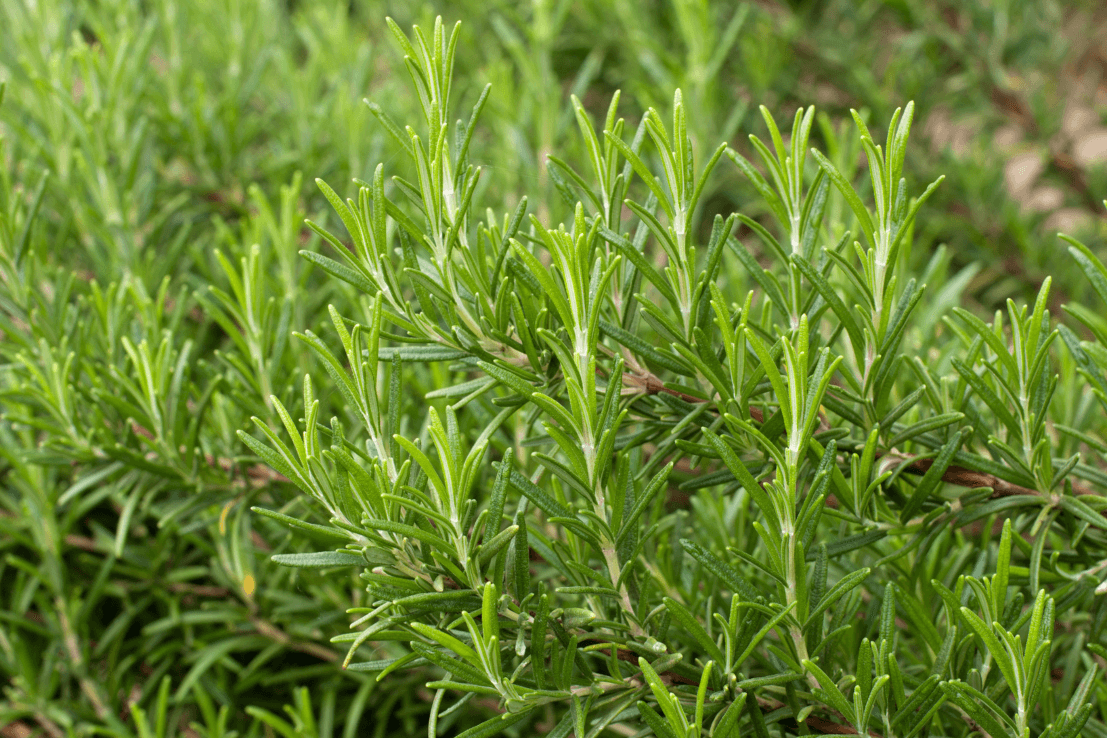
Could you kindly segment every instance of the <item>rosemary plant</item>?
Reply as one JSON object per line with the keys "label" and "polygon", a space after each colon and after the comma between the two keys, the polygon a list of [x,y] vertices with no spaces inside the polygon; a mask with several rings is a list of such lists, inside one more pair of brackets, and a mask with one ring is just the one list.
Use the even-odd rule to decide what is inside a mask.
{"label": "rosemary plant", "polygon": [[[829,0],[770,3],[634,0],[292,3],[279,0],[0,0],[0,738],[343,738],[440,735],[671,736],[1105,736],[1107,728],[1104,494],[1107,490],[1107,279],[1103,206],[1107,167],[1093,155],[1107,114],[1098,87],[1101,1],[944,3]],[[431,26],[438,11],[470,20],[459,30]]]}
{"label": "rosemary plant", "polygon": [[[288,567],[356,568],[367,595],[354,604],[344,666],[386,682],[414,672],[433,694],[427,734],[444,736],[468,702],[490,702],[499,713],[459,735],[655,735],[660,737],[806,735],[1071,737],[1107,735],[1102,708],[1107,538],[1103,429],[1107,404],[1107,325],[1096,308],[1070,303],[1060,321],[1051,316],[1048,278],[1030,307],[1010,302],[988,322],[926,288],[939,261],[914,274],[906,257],[925,202],[942,180],[914,190],[904,169],[914,105],[895,111],[881,145],[860,113],[853,116],[869,177],[863,186],[811,143],[814,109],[798,110],[788,139],[763,107],[768,144],[751,135],[758,165],[723,143],[697,157],[684,98],[676,91],[671,124],[650,108],[632,135],[613,98],[599,128],[579,100],[573,104],[589,166],[581,171],[551,155],[549,172],[572,217],[560,225],[537,217],[524,196],[503,214],[477,207],[482,171],[474,145],[487,87],[466,119],[455,121],[453,77],[458,28],[405,33],[389,20],[423,112],[417,126],[402,127],[378,106],[369,105],[414,175],[386,177],[384,164],[347,200],[319,181],[346,233],[307,223],[330,248],[303,250],[304,258],[362,294],[345,312],[332,308],[326,330],[297,333],[341,398],[328,422],[312,375],[304,377],[300,420],[282,404],[278,377],[263,373],[282,429],[256,419],[257,432],[238,435],[256,456],[314,500],[329,522],[310,522],[288,510],[254,509],[324,544],[316,552],[279,554],[273,560]],[[710,211],[702,196],[710,178],[729,158],[749,180],[775,221]],[[1105,304],[1107,270],[1090,249],[1070,239],[1071,254]],[[429,375],[435,387],[418,397],[409,384]],[[1058,386],[1090,388],[1058,404]]]}

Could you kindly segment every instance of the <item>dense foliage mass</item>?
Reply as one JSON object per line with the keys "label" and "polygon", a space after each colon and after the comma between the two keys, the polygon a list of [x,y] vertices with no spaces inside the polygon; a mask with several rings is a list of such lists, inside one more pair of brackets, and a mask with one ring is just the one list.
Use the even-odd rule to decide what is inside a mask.
{"label": "dense foliage mass", "polygon": [[[875,736],[1107,736],[1107,272],[1093,222],[1076,238],[1046,239],[1043,212],[1004,199],[1001,161],[927,152],[912,129],[916,105],[889,101],[917,93],[920,108],[987,103],[1034,141],[1061,127],[1039,76],[1071,58],[1039,29],[1062,13],[1050,3],[945,10],[883,3],[721,8],[695,3],[535,3],[526,16],[495,10],[471,36],[434,20],[407,34],[376,6],[359,13],[220,2],[34,7],[8,0],[0,60],[4,161],[0,186],[0,536],[0,722],[4,736],[440,735]],[[900,29],[883,91],[873,70],[838,57],[817,33],[867,28]],[[1102,167],[1068,156],[1053,137],[1047,147],[1064,198],[1084,205],[1106,180]],[[760,98],[783,110],[827,93],[866,104],[799,109],[783,132]],[[362,22],[398,44],[402,65],[375,75],[387,61],[355,31]],[[888,44],[870,29],[850,35],[854,55]],[[983,62],[966,41],[979,32],[991,40]],[[813,57],[825,71],[812,82],[802,78]]]}

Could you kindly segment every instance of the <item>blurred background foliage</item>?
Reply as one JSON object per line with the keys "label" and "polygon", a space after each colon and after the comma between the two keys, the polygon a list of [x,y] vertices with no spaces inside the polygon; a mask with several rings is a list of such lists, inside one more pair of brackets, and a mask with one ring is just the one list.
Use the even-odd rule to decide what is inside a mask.
{"label": "blurred background foliage", "polygon": [[[473,146],[473,161],[486,167],[477,202],[507,212],[525,192],[542,220],[555,223],[572,213],[545,161],[551,152],[576,166],[584,160],[570,95],[600,119],[616,89],[630,130],[648,106],[669,111],[674,87],[683,89],[694,146],[706,151],[723,139],[749,156],[748,133],[765,134],[756,107],[764,103],[779,119],[810,103],[820,110],[813,142],[843,169],[860,166],[848,109],[881,122],[908,99],[916,101],[916,130],[906,166],[913,192],[943,173],[947,177],[916,226],[913,260],[925,265],[938,245],[947,246],[934,279],[955,274],[967,300],[983,311],[1032,296],[1049,273],[1056,304],[1083,299],[1086,282],[1055,236],[1062,229],[1105,254],[1102,200],[1107,190],[1107,7],[1099,2],[841,0],[743,3],[649,0],[318,4],[267,0],[123,1],[0,0],[0,146],[0,678],[0,724],[5,738],[103,734],[120,736],[423,735],[429,695],[417,678],[391,677],[384,692],[369,674],[341,671],[331,638],[349,627],[343,611],[361,588],[352,574],[307,575],[272,565],[270,555],[313,546],[248,509],[257,503],[307,517],[307,503],[245,454],[234,434],[254,415],[279,424],[268,397],[307,371],[311,359],[289,347],[288,332],[326,325],[328,303],[348,315],[361,314],[353,289],[314,270],[296,252],[319,247],[304,217],[327,223],[330,211],[310,179],[339,183],[406,166],[362,100],[371,99],[398,121],[415,120],[418,107],[384,25],[462,21],[454,98],[467,110],[490,81],[492,92]],[[734,167],[721,166],[709,184],[703,211],[764,216],[751,187]],[[408,389],[417,397],[442,383],[432,367]]]}

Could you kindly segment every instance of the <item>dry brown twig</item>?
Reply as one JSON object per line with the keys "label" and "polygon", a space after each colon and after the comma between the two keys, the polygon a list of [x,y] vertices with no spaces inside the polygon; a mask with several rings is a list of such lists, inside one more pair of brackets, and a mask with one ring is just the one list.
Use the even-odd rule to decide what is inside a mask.
{"label": "dry brown twig", "polygon": [[[1021,486],[988,473],[975,471],[960,466],[950,465],[942,476],[942,481],[957,486],[976,489],[981,488],[989,488],[993,490],[992,499],[1018,495],[1045,496],[1037,490]],[[705,400],[665,387],[663,382],[652,373],[645,376],[624,374],[624,385],[630,384],[641,388],[645,394],[667,393],[691,403],[701,403]],[[933,464],[933,459],[919,459],[916,455],[898,453],[899,452],[878,452],[878,456],[886,458],[890,456],[898,460],[897,465],[906,463],[910,465],[906,471],[917,474],[925,474]],[[1071,486],[1073,493],[1079,496],[1097,495],[1096,490],[1072,481]],[[760,423],[764,423],[764,414],[759,408],[750,407],[750,418]]]}
{"label": "dry brown twig", "polygon": [[16,721],[0,727],[0,738],[31,738],[33,731],[26,723]]}

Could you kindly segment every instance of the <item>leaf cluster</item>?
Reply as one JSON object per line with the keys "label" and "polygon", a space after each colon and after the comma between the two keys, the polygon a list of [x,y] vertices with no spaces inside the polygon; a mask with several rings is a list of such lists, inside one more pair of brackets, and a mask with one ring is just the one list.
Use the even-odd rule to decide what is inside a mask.
{"label": "leaf cluster", "polygon": [[[1061,243],[1001,194],[1001,155],[934,155],[911,125],[940,100],[991,133],[1014,105],[1030,147],[1060,131],[1051,82],[1079,51],[1065,50],[1058,4],[970,4],[946,16],[923,5],[831,2],[776,8],[703,3],[585,2],[450,8],[467,22],[453,30],[416,7],[392,24],[372,1],[338,8],[286,3],[0,3],[0,403],[0,731],[7,735],[217,736],[460,735],[1103,735],[1105,406],[1107,272],[1090,229]],[[1063,170],[1065,201],[1099,209],[1097,170]],[[855,60],[888,57],[878,28],[897,28],[895,50],[878,78]],[[994,244],[1013,245],[1020,268],[998,275]],[[815,99],[831,102],[798,109],[790,132],[769,113]],[[952,27],[993,39],[985,62]]]}
{"label": "leaf cluster", "polygon": [[[882,147],[858,113],[853,115],[871,179],[871,206],[829,158],[812,147],[813,166],[805,168],[813,110],[798,110],[788,144],[764,108],[773,149],[751,136],[769,178],[733,149],[730,157],[766,200],[778,233],[746,216],[718,214],[703,241],[689,225],[725,143],[697,167],[682,94],[675,95],[671,127],[651,108],[630,143],[614,97],[599,132],[579,102],[574,109],[593,171],[585,175],[554,159],[566,198],[578,197],[571,223],[550,227],[524,209],[479,221],[471,200],[481,171],[465,157],[487,89],[451,145],[445,115],[458,31],[436,24],[410,38],[390,23],[419,94],[430,143],[374,110],[420,174],[418,184],[377,174],[345,203],[319,182],[356,247],[347,251],[339,234],[312,225],[344,260],[307,257],[365,294],[363,323],[330,310],[341,359],[315,334],[302,335],[345,399],[357,429],[332,419],[329,451],[323,447],[311,379],[305,380],[303,429],[277,404],[293,448],[258,420],[268,442],[240,433],[253,452],[329,510],[331,535],[348,539],[338,552],[279,557],[289,567],[360,564],[369,602],[356,608],[346,664],[386,680],[401,671],[436,669],[430,727],[476,696],[493,697],[505,712],[462,734],[491,735],[555,711],[553,735],[597,736],[619,725],[664,736],[767,734],[768,729],[903,736],[988,734],[1013,737],[1100,734],[1090,694],[1099,666],[1080,638],[1067,644],[1073,691],[1063,702],[1048,686],[1057,608],[1104,611],[1098,585],[1106,526],[1096,451],[1060,455],[1055,398],[1062,371],[1103,379],[1102,348],[1071,335],[1066,353],[1057,353],[1046,279],[1031,310],[1009,302],[990,324],[960,307],[942,318],[942,335],[924,338],[916,326],[927,290],[899,258],[922,206],[942,180],[911,196],[903,172],[914,106],[894,112]],[[446,361],[449,374],[427,397],[451,400],[406,434],[398,425],[406,366]],[[1091,251],[1073,240],[1073,254],[1097,290],[1107,273]],[[379,640],[403,643],[409,650],[389,660],[359,661],[363,648]],[[849,207],[848,230],[824,222],[831,186]],[[739,221],[766,246],[772,266],[763,269],[735,228]],[[971,569],[972,544],[949,556],[974,524],[986,531]],[[730,272],[745,268],[761,289],[734,295]],[[691,516],[671,506],[672,488],[696,491]],[[1094,335],[1099,323],[1078,308],[1072,311]],[[1100,407],[1082,412],[1083,421],[1102,426]],[[1076,429],[1064,434],[1090,446],[1094,437]],[[1012,565],[1016,527],[1024,565]]]}

